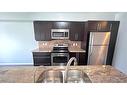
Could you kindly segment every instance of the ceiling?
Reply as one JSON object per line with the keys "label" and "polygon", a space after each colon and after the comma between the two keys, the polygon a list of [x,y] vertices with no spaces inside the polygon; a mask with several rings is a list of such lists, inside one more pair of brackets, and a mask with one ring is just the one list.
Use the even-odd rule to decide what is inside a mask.
{"label": "ceiling", "polygon": [[79,21],[94,20],[115,20],[115,15],[120,13],[118,12],[0,12],[0,18],[1,22],[3,19],[3,21],[10,20],[18,20],[22,21],[20,20],[24,21],[22,20],[26,21],[41,20],[59,20],[74,21],[72,20]]}

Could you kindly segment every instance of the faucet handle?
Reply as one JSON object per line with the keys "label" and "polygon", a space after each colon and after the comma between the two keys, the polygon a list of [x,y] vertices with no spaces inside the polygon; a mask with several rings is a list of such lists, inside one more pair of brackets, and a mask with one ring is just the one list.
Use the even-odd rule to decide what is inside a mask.
{"label": "faucet handle", "polygon": [[75,67],[78,63],[77,64],[77,59],[74,57],[73,56],[74,60],[74,65]]}
{"label": "faucet handle", "polygon": [[76,62],[78,61],[74,62],[74,66],[75,66],[79,63]]}

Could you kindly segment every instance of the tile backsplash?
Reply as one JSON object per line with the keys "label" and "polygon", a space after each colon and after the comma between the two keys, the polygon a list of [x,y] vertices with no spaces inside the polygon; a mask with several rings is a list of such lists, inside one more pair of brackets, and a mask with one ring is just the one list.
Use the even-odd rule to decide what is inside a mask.
{"label": "tile backsplash", "polygon": [[50,41],[38,41],[38,48],[54,48],[52,47],[56,44],[68,44],[69,48],[72,48],[70,47],[75,48],[81,48],[81,41],[77,41],[63,40],[52,40]]}

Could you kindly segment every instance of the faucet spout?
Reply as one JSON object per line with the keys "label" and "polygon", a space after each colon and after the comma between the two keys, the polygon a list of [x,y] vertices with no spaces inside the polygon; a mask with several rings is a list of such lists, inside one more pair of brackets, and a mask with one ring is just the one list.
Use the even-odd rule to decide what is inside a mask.
{"label": "faucet spout", "polygon": [[67,79],[69,67],[74,60],[74,66],[78,65],[77,64],[77,59],[74,57],[72,57],[68,62],[66,66],[65,71],[64,81],[67,82]]}

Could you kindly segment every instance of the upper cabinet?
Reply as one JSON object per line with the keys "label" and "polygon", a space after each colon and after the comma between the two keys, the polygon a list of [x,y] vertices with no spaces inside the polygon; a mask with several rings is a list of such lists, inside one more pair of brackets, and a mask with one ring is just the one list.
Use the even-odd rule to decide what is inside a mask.
{"label": "upper cabinet", "polygon": [[34,25],[35,39],[37,41],[47,41],[51,40],[51,33],[50,32],[52,28],[52,22],[48,21],[34,21]]}
{"label": "upper cabinet", "polygon": [[99,31],[97,32],[102,31],[111,31],[112,27],[112,23],[108,21],[88,21],[88,31]]}
{"label": "upper cabinet", "polygon": [[69,22],[57,21],[34,21],[34,26],[35,40],[38,41],[50,41],[51,39],[51,29],[69,29],[70,26],[68,25],[70,25]]}
{"label": "upper cabinet", "polygon": [[55,21],[51,23],[53,24],[52,28],[55,29],[69,29],[70,27],[70,22],[60,21]]}
{"label": "upper cabinet", "polygon": [[71,22],[70,27],[70,40],[73,41],[82,41],[84,36],[85,28],[85,22]]}
{"label": "upper cabinet", "polygon": [[78,22],[64,21],[34,21],[34,25],[35,39],[37,41],[47,41],[51,40],[51,29],[69,29],[69,39],[72,41],[81,41],[83,40],[85,29],[84,31],[85,25],[84,23],[86,22]]}

